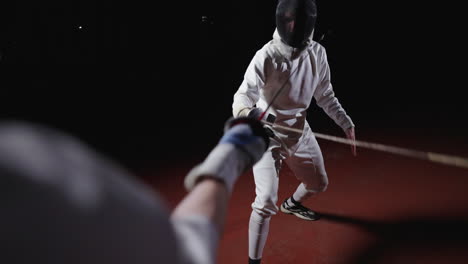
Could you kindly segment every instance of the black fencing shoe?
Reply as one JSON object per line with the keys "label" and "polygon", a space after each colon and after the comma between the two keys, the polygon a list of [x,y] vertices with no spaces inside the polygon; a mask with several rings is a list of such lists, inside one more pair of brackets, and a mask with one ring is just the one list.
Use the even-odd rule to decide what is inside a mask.
{"label": "black fencing shoe", "polygon": [[260,264],[261,263],[261,259],[251,259],[249,256],[249,262],[247,263],[252,264]]}
{"label": "black fencing shoe", "polygon": [[291,199],[287,199],[281,204],[280,209],[281,212],[289,214],[292,214],[302,219],[312,221],[318,220],[320,217],[318,214],[309,209],[305,207],[300,203],[293,201],[292,196]]}

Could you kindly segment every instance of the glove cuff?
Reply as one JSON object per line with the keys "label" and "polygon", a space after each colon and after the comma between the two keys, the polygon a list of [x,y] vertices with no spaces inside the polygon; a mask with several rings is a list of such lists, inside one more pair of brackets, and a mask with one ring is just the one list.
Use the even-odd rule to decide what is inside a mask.
{"label": "glove cuff", "polygon": [[224,130],[225,132],[218,144],[209,154],[203,162],[192,169],[186,177],[184,183],[187,190],[190,191],[197,183],[201,177],[209,177],[216,178],[225,183],[229,192],[231,192],[234,184],[239,176],[254,165],[263,155],[269,144],[269,139],[264,129],[259,121],[251,118],[238,118],[236,119],[230,119],[226,122]]}
{"label": "glove cuff", "polygon": [[200,179],[202,177],[208,177],[218,179],[225,183],[229,193],[231,193],[234,185],[238,177],[254,164],[252,158],[241,149],[232,144],[218,144],[210,153],[206,159],[200,164],[194,167],[185,178],[184,184],[186,189],[189,191],[193,189]]}

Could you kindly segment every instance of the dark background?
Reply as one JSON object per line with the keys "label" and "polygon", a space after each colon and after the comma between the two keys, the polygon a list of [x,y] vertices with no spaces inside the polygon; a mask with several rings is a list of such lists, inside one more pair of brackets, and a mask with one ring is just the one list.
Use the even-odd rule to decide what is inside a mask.
{"label": "dark background", "polygon": [[[189,4],[179,1],[125,2],[84,0],[80,1],[63,0],[59,1],[10,1],[0,4],[0,116],[3,120],[12,119],[27,120],[49,125],[74,134],[97,149],[133,169],[161,164],[170,159],[176,159],[207,152],[221,136],[224,122],[231,114],[232,97],[242,80],[244,72],[255,52],[272,38],[276,1],[204,1]],[[366,135],[365,131],[397,132],[403,134],[409,130],[432,135],[440,142],[451,136],[464,138],[468,130],[467,117],[468,109],[464,94],[466,89],[466,21],[461,4],[422,1],[400,2],[319,0],[317,27],[315,37],[327,49],[336,95],[356,124],[357,137]],[[312,106],[308,118],[313,130],[342,136],[340,129],[317,107]]]}

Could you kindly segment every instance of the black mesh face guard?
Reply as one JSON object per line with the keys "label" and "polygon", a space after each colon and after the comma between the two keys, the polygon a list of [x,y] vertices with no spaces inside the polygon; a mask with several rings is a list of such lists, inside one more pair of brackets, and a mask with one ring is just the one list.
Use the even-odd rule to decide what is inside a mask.
{"label": "black mesh face guard", "polygon": [[311,0],[279,0],[276,11],[276,24],[278,32],[283,42],[291,47],[300,48],[305,46],[314,29],[317,15],[317,11],[315,1]]}

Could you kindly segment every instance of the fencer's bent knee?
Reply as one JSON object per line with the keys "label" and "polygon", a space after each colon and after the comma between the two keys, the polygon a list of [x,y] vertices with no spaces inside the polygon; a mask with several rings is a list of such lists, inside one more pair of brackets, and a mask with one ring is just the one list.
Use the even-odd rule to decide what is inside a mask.
{"label": "fencer's bent knee", "polygon": [[327,179],[323,181],[319,184],[317,192],[325,192],[327,190],[328,186],[328,179]]}
{"label": "fencer's bent knee", "polygon": [[277,210],[278,212],[278,208],[276,205],[277,200],[277,196],[267,195],[260,195],[262,196],[257,196],[255,200],[252,204],[252,209],[260,215],[266,218],[276,214]]}
{"label": "fencer's bent knee", "polygon": [[253,205],[252,207],[253,211],[254,211],[264,219],[269,218],[277,213],[278,209],[277,207],[258,207]]}
{"label": "fencer's bent knee", "polygon": [[329,183],[328,178],[325,174],[319,176],[317,181],[307,181],[303,182],[306,190],[309,192],[316,193],[325,192],[327,189]]}
{"label": "fencer's bent knee", "polygon": [[270,215],[261,214],[259,213],[255,210],[254,209],[251,215],[251,221],[252,221],[258,224],[263,224],[269,221],[271,217]]}
{"label": "fencer's bent knee", "polygon": [[326,191],[327,188],[329,183],[328,179],[325,175],[325,177],[321,177],[321,179],[319,183],[318,183],[316,188],[316,192],[322,192]]}

